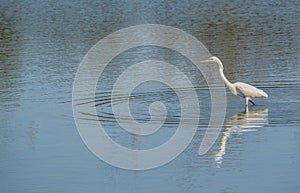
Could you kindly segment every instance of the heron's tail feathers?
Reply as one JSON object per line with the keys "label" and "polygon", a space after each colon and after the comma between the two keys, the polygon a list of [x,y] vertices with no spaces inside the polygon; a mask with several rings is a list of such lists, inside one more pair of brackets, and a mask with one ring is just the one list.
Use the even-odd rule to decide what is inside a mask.
{"label": "heron's tail feathers", "polygon": [[268,98],[268,94],[262,90],[260,90],[261,92],[260,93],[262,97],[267,98]]}

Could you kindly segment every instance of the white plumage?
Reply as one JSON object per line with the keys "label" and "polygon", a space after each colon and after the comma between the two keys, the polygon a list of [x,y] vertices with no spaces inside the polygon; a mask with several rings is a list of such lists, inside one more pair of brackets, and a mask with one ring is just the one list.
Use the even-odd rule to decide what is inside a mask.
{"label": "white plumage", "polygon": [[240,82],[232,83],[228,81],[224,74],[223,69],[223,65],[219,58],[212,56],[206,60],[200,61],[203,62],[215,62],[218,64],[221,77],[223,80],[225,84],[231,91],[234,95],[237,95],[245,98],[245,102],[247,107],[248,105],[248,101],[249,101],[254,105],[256,104],[250,99],[253,98],[268,98],[268,94],[264,92],[264,91],[246,83]]}

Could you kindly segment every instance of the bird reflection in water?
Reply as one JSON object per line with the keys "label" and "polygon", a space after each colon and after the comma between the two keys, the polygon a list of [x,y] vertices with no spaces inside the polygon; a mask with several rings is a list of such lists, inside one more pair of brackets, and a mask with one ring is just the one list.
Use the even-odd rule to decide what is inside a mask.
{"label": "bird reflection in water", "polygon": [[244,112],[240,112],[235,114],[226,122],[224,132],[223,130],[223,135],[221,139],[221,143],[219,149],[219,150],[215,155],[215,160],[218,165],[219,168],[222,163],[223,157],[225,155],[226,151],[226,145],[227,141],[232,133],[238,133],[240,134],[244,132],[252,131],[256,131],[256,128],[262,127],[268,123],[268,108],[266,108],[262,110],[253,110],[246,107],[245,111]]}

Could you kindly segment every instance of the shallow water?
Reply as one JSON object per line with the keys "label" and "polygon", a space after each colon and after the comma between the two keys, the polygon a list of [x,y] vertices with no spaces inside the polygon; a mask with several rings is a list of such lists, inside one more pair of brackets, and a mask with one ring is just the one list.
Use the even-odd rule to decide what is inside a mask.
{"label": "shallow water", "polygon": [[[115,1],[58,2],[52,1],[27,1],[17,2],[1,1],[0,6],[0,62],[0,182],[0,192],[7,192],[299,192],[300,156],[300,108],[299,21],[299,1],[216,2],[212,1],[191,2],[131,1],[127,3]],[[125,131],[120,129],[111,109],[110,92],[115,79],[122,70],[118,64],[122,63],[124,68],[139,61],[152,58],[175,62],[193,81],[198,82],[196,92],[200,99],[201,115],[196,134],[187,149],[171,162],[161,167],[144,171],[133,171],[116,168],[99,159],[90,152],[81,139],[76,128],[72,111],[72,86],[77,69],[84,56],[93,45],[112,32],[129,26],[150,23],[169,25],[184,30],[199,39],[209,50],[212,54],[221,58],[225,67],[224,73],[231,82],[241,81],[250,83],[266,91],[269,95],[269,99],[255,99],[256,105],[245,111],[243,100],[227,91],[227,107],[225,120],[220,134],[216,142],[207,154],[200,156],[198,150],[209,120],[210,104],[209,92],[201,73],[194,73],[194,69],[188,61],[172,52],[151,46],[133,50],[117,57],[101,79],[106,84],[98,84],[95,98],[85,98],[84,103],[95,103],[98,115],[83,114],[83,119],[89,120],[91,124],[100,121],[113,139],[122,145],[135,149],[148,149],[162,143],[174,133],[180,119],[180,111],[176,94],[165,85],[155,82],[144,84],[136,88],[131,96],[131,108],[134,119],[146,123],[150,118],[148,110],[149,104],[157,100],[162,100],[168,109],[166,121],[161,130],[148,138],[127,136]],[[117,102],[122,103],[126,99],[122,96],[116,96]],[[187,98],[192,87],[180,89],[187,93]],[[120,115],[121,120],[126,122],[129,118]],[[157,121],[161,120],[160,115],[153,118]]]}

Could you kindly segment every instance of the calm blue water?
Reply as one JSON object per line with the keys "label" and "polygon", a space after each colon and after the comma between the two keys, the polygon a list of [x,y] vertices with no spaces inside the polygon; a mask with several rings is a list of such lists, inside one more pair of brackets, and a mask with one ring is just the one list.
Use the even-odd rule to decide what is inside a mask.
{"label": "calm blue water", "polygon": [[[54,1],[2,1],[0,3],[0,173],[0,192],[169,192],[299,192],[300,156],[300,110],[299,18],[299,1],[228,1],[223,2],[209,1],[153,1],[149,2],[145,1],[70,1],[66,2]],[[145,171],[132,171],[120,169],[107,164],[90,152],[81,139],[76,128],[72,111],[72,86],[77,69],[84,56],[93,45],[109,34],[125,27],[147,23],[168,25],[184,30],[199,39],[209,50],[212,54],[221,58],[225,67],[224,72],[231,82],[241,81],[250,83],[266,91],[269,95],[269,100],[255,99],[257,105],[245,112],[243,100],[227,91],[227,111],[222,131],[216,143],[208,153],[202,156],[197,154],[208,120],[209,108],[204,105],[210,102],[200,73],[190,77],[200,82],[196,89],[202,100],[200,104],[204,113],[202,117],[195,136],[186,150],[170,163],[161,167]],[[153,83],[151,88],[144,85],[136,89],[133,95],[132,108],[136,119],[143,121],[149,120],[147,105],[156,98],[165,101],[171,112],[165,128],[172,133],[178,122],[177,97],[164,85]],[[112,65],[103,78],[107,85],[98,85],[96,97],[87,101],[96,103],[98,113],[97,117],[89,117],[92,123],[98,120],[102,122],[119,143],[131,146],[135,139],[127,137],[118,128],[110,108],[108,91],[111,87],[113,76],[118,75],[118,69]],[[126,61],[126,66],[144,58],[160,55],[160,50],[145,47],[123,55],[115,60]],[[165,50],[163,56],[184,66],[186,61]],[[162,132],[155,142],[159,143],[171,134]],[[141,141],[136,148],[150,148],[146,141]],[[187,68],[184,72],[191,73],[194,69]]]}

